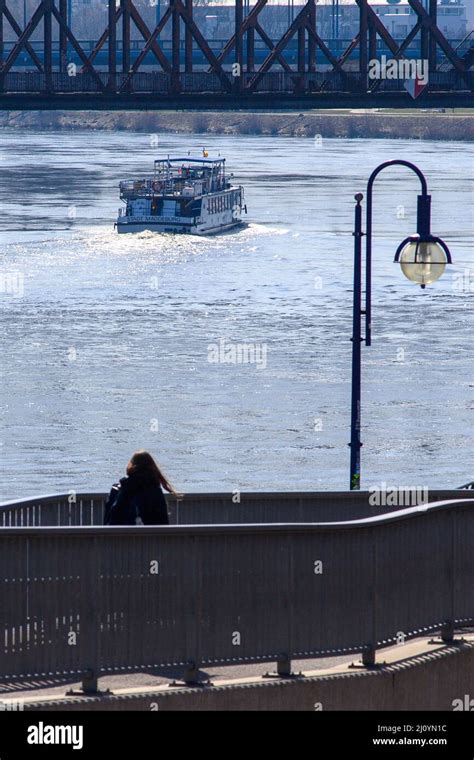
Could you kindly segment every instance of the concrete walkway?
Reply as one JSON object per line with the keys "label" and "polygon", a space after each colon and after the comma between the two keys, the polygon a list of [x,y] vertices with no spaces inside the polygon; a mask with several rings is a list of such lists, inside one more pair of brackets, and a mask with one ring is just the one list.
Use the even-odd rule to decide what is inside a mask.
{"label": "concrete walkway", "polygon": [[[378,652],[377,667],[369,670],[363,668],[357,657],[343,657],[315,660],[293,661],[293,672],[304,675],[305,679],[293,679],[302,682],[309,679],[326,680],[341,677],[374,675],[411,669],[418,664],[427,664],[470,649],[474,649],[474,632],[465,632],[457,635],[454,644],[445,644],[438,638],[419,638]],[[212,687],[196,690],[178,683],[176,689],[169,688],[170,683],[181,678],[182,669],[161,669],[152,673],[117,674],[100,678],[99,685],[103,692],[109,689],[114,694],[105,698],[108,703],[107,709],[114,709],[112,704],[116,697],[122,704],[120,709],[124,709],[123,700],[130,700],[129,709],[147,709],[137,706],[137,698],[140,703],[150,701],[154,695],[165,697],[174,693],[213,691]],[[0,691],[0,700],[6,708],[9,703],[19,702],[25,709],[47,709],[55,707],[77,704],[78,710],[85,701],[90,704],[90,709],[101,709],[97,703],[105,700],[97,697],[85,697],[81,694],[66,696],[67,690],[79,691],[80,684],[71,680],[50,678],[13,683],[8,686],[3,685]],[[237,665],[229,667],[210,668],[200,674],[203,679],[209,678],[216,688],[223,687],[261,686],[287,682],[292,679],[262,679],[263,674],[275,669],[273,664]],[[344,709],[357,709],[355,705]],[[358,709],[364,709],[360,704]]]}

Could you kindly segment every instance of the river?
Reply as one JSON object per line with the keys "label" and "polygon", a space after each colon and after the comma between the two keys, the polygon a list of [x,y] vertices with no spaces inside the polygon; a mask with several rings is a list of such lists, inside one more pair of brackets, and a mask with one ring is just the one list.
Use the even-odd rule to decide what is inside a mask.
{"label": "river", "polygon": [[[156,135],[116,132],[1,130],[1,358],[2,459],[1,498],[10,499],[43,493],[105,490],[121,476],[131,452],[142,447],[154,452],[172,481],[183,491],[347,489],[348,485],[354,193],[364,192],[369,173],[379,162],[397,157],[413,161],[425,172],[433,199],[433,231],[448,242],[455,262],[438,282],[423,291],[407,281],[392,260],[399,241],[415,230],[417,179],[398,167],[382,173],[377,181],[374,206],[373,346],[363,347],[362,412],[362,486],[455,487],[473,478],[474,338],[473,146],[467,143],[399,140],[349,140],[243,136]],[[211,157],[221,154],[246,191],[248,228],[208,239],[151,234],[117,235],[114,229],[120,179],[145,176],[158,155],[200,153],[204,143]],[[254,346],[255,363],[212,362],[212,351],[222,338],[232,346]]]}

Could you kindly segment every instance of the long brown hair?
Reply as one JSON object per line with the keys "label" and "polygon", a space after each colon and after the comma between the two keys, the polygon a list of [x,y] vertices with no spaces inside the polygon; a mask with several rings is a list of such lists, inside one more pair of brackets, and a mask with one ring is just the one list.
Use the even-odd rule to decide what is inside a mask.
{"label": "long brown hair", "polygon": [[162,486],[165,490],[177,497],[178,494],[165,476],[156,462],[150,453],[144,450],[139,450],[133,454],[126,468],[127,476],[136,475],[154,480]]}

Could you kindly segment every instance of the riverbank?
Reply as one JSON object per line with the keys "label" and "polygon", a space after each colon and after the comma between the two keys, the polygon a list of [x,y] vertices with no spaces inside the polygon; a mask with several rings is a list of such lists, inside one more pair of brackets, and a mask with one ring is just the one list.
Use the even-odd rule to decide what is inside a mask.
{"label": "riverbank", "polygon": [[88,129],[95,130],[121,130],[157,133],[240,134],[279,136],[342,138],[402,139],[474,141],[474,111],[445,112],[421,111],[361,111],[311,111],[302,113],[274,112],[205,112],[185,111],[154,112],[128,111],[110,112],[88,111],[81,112],[67,111],[28,111],[16,112],[0,111],[0,127],[14,127],[23,129],[68,130]]}

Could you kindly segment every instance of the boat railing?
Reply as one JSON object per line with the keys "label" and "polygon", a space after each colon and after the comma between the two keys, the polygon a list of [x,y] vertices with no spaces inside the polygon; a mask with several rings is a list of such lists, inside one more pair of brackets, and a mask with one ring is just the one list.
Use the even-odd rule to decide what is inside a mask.
{"label": "boat railing", "polygon": [[143,180],[128,180],[120,181],[119,186],[121,195],[148,196],[152,194],[157,195],[180,195],[185,188],[193,188],[196,194],[200,195],[209,193],[222,192],[231,189],[223,179],[195,178],[189,178],[181,176],[179,177],[159,178]]}
{"label": "boat railing", "polygon": [[136,192],[137,194],[141,192],[148,192],[153,189],[153,180],[127,180],[119,182],[119,187],[121,192]]}

